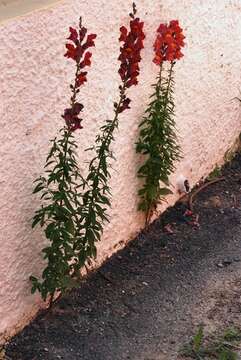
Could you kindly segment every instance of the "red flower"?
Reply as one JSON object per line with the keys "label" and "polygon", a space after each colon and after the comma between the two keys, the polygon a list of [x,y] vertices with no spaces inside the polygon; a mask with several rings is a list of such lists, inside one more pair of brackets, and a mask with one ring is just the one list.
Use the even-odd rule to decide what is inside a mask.
{"label": "red flower", "polygon": [[[120,50],[120,54],[118,59],[121,63],[119,70],[119,73],[122,80],[126,87],[129,87],[133,85],[137,85],[138,81],[137,79],[140,71],[139,67],[139,63],[141,59],[140,53],[143,48],[143,41],[145,37],[143,30],[144,24],[139,18],[132,18],[130,22],[130,28],[129,33],[125,26],[120,27],[120,36],[119,41],[124,43]],[[127,98],[125,104],[129,105]],[[121,111],[123,111],[128,107],[126,107]]]}
{"label": "red flower", "polygon": [[125,41],[126,41],[128,32],[127,28],[125,26],[121,26],[123,27],[120,27],[120,30],[121,34],[119,40],[120,42]]}
{"label": "red flower", "polygon": [[91,61],[90,61],[92,54],[93,53],[87,52],[86,51],[83,61],[79,64],[80,68],[84,68],[85,66],[89,66],[91,65]]}
{"label": "red flower", "polygon": [[96,38],[96,34],[89,34],[87,37],[86,43],[83,45],[83,49],[85,49],[86,51],[87,48],[95,46],[94,39]]}
{"label": "red flower", "polygon": [[129,105],[131,101],[129,98],[125,98],[122,103],[118,110],[118,113],[120,113],[124,111],[125,110],[130,108]]}
{"label": "red flower", "polygon": [[81,72],[77,77],[77,87],[79,87],[86,82],[87,82],[87,76],[86,78],[87,72]]}
{"label": "red flower", "polygon": [[76,47],[72,44],[67,43],[66,45],[67,51],[65,55],[63,56],[70,58],[71,58],[76,61],[77,61],[78,57],[78,48]]}
{"label": "red flower", "polygon": [[169,25],[165,24],[160,24],[160,25],[157,31],[157,37],[154,43],[155,56],[153,60],[154,64],[160,65],[164,61],[170,61],[172,62],[179,59],[183,56],[181,49],[185,45],[183,40],[185,39],[182,28],[180,28],[178,20],[171,20]]}
{"label": "red flower", "polygon": [[77,42],[78,38],[78,34],[77,30],[71,27],[69,29],[70,33],[70,37],[69,35],[68,40],[70,40],[74,42],[75,43]]}
{"label": "red flower", "polygon": [[69,130],[71,131],[75,131],[77,129],[81,129],[82,127],[81,123],[82,119],[78,117],[79,114],[82,110],[84,106],[80,103],[76,102],[72,107],[73,108],[69,108],[65,109],[63,117]]}

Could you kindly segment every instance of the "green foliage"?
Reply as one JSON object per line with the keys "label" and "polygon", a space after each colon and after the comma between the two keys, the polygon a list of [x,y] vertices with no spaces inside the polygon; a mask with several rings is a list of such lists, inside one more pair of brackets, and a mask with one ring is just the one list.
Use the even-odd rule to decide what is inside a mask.
{"label": "green foliage", "polygon": [[203,343],[204,335],[203,328],[201,325],[198,329],[197,333],[193,338],[193,349],[195,352],[199,352],[202,344]]}
{"label": "green foliage", "polygon": [[82,218],[82,227],[83,231],[81,240],[82,246],[88,247],[88,260],[96,257],[96,248],[95,243],[100,240],[101,235],[103,231],[103,224],[109,221],[107,211],[111,204],[111,190],[109,184],[109,180],[111,176],[109,169],[111,165],[109,160],[114,159],[114,157],[110,147],[114,139],[114,132],[118,127],[118,115],[125,99],[125,86],[120,86],[120,93],[119,104],[115,103],[114,108],[115,115],[113,120],[106,120],[105,124],[100,129],[100,133],[96,138],[94,147],[87,149],[95,152],[95,155],[89,164],[89,172],[86,181],[88,185],[87,189],[83,195],[83,202],[81,210]]}
{"label": "green foliage", "polygon": [[39,210],[36,211],[32,223],[32,228],[38,224],[44,229],[45,235],[50,243],[42,250],[43,258],[47,261],[47,265],[42,274],[42,280],[40,281],[33,276],[30,277],[32,284],[32,293],[38,290],[45,301],[48,295],[54,296],[55,291],[63,291],[73,283],[72,276],[78,266],[81,252],[80,247],[82,228],[81,224],[82,220],[81,214],[82,200],[82,196],[80,190],[85,184],[84,180],[80,174],[76,158],[75,150],[77,147],[73,136],[70,131],[64,128],[60,132],[60,139],[53,139],[52,146],[47,158],[45,168],[45,175],[38,178],[35,182],[35,188],[33,193],[40,193],[43,203]]}
{"label": "green foliage", "polygon": [[60,131],[61,136],[59,140],[53,139],[52,146],[46,161],[45,174],[37,179],[33,193],[40,193],[43,204],[40,209],[36,211],[33,220],[32,226],[40,225],[44,229],[45,235],[50,244],[42,250],[47,265],[42,274],[42,280],[31,275],[32,287],[32,293],[38,290],[45,301],[50,294],[52,300],[56,291],[64,292],[68,288],[76,285],[80,275],[80,269],[96,257],[96,242],[100,240],[104,222],[109,221],[107,211],[111,204],[111,191],[108,183],[111,175],[109,171],[110,159],[113,159],[113,154],[110,148],[111,144],[114,139],[114,132],[118,125],[118,115],[125,99],[125,85],[120,90],[120,98],[119,103],[115,105],[115,115],[113,120],[107,120],[100,130],[100,134],[96,138],[94,147],[87,149],[94,151],[94,156],[89,165],[88,175],[86,179],[81,176],[77,163],[75,151],[77,147],[71,131],[64,129]]}
{"label": "green foliage", "polygon": [[203,327],[199,327],[197,334],[193,338],[190,343],[184,346],[180,353],[184,357],[186,357],[198,360],[207,359],[230,360],[237,360],[238,356],[236,351],[236,347],[241,340],[241,333],[239,329],[235,328],[230,328],[225,331],[223,335],[216,337],[212,337],[209,339],[204,339]]}
{"label": "green foliage", "polygon": [[223,335],[223,339],[226,341],[241,341],[241,333],[240,329],[231,327],[231,328],[226,329]]}
{"label": "green foliage", "polygon": [[165,196],[172,193],[169,182],[169,177],[175,168],[174,162],[180,159],[180,148],[177,141],[174,117],[174,105],[173,94],[174,88],[173,69],[174,63],[172,63],[169,70],[166,79],[163,74],[162,65],[156,84],[153,85],[155,91],[151,96],[151,101],[146,109],[145,114],[139,126],[140,130],[139,137],[136,147],[136,152],[144,155],[144,162],[138,170],[138,177],[143,180],[143,185],[138,193],[140,197],[139,210],[146,212],[146,219],[148,224],[152,212],[156,207],[158,203],[164,200]]}
{"label": "green foliage", "polygon": [[221,166],[220,168],[217,164],[215,167],[208,176],[207,178],[209,181],[217,178],[220,176],[221,176]]}
{"label": "green foliage", "polygon": [[[100,240],[101,235],[103,231],[103,226],[104,222],[109,221],[107,211],[111,204],[111,193],[108,181],[111,176],[109,170],[109,165],[108,160],[113,157],[112,153],[110,149],[110,145],[113,139],[113,133],[117,123],[114,121],[107,120],[106,124],[101,127],[101,135],[96,136],[96,147],[87,150],[95,150],[96,154],[89,164],[89,172],[86,180],[88,185],[86,190],[83,195],[83,202],[81,210],[82,220],[82,234],[81,243],[84,248],[87,247],[87,257],[83,256],[83,259],[90,262],[92,258],[96,258],[96,247],[95,243]],[[80,267],[84,265],[81,262]]]}

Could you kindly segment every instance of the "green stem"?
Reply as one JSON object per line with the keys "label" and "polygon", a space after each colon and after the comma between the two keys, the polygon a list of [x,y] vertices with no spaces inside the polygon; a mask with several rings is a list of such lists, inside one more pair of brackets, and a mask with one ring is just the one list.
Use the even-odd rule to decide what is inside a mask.
{"label": "green stem", "polygon": [[[170,68],[168,72],[168,79],[167,86],[164,99],[164,105],[163,112],[165,112],[168,104],[169,97],[169,93],[171,85],[173,70],[173,68],[175,64],[176,63],[172,62]],[[162,83],[163,78],[162,73],[163,69],[163,65],[161,62],[156,88],[157,100],[160,100]],[[156,201],[153,201],[153,202],[149,204],[148,209],[146,213],[145,220],[145,226],[147,226],[149,224],[154,206],[156,205]],[[161,150],[163,149],[159,148],[159,152],[163,151]]]}
{"label": "green stem", "polygon": [[126,88],[125,83],[120,93],[120,96],[119,101],[116,108],[115,109],[115,115],[108,132],[105,140],[101,145],[101,156],[99,157],[99,161],[97,169],[97,176],[98,176],[102,160],[103,160],[104,155],[104,151],[105,147],[109,140],[109,138],[111,134],[114,130],[118,122],[118,118],[119,110],[121,106],[124,99],[124,95]]}
{"label": "green stem", "polygon": [[[115,108],[115,113],[114,117],[109,126],[108,130],[106,134],[103,142],[102,142],[97,154],[98,162],[98,164],[95,171],[95,178],[92,183],[91,188],[92,186],[90,200],[88,204],[88,212],[89,216],[87,218],[85,222],[85,229],[89,224],[91,219],[90,218],[90,211],[94,205],[96,198],[96,192],[98,188],[99,182],[99,176],[102,162],[105,156],[106,148],[107,144],[109,144],[111,135],[118,124],[118,117],[120,108],[122,105],[125,98],[125,96],[124,98],[126,88],[126,84],[124,83],[122,88],[120,91],[120,96],[119,101],[116,107]],[[83,243],[85,244],[87,239],[86,232],[83,239]]]}
{"label": "green stem", "polygon": [[171,85],[172,79],[173,69],[175,64],[176,63],[172,62],[170,68],[168,72],[168,82],[165,96],[165,100],[164,111],[166,110],[168,103],[169,93]]}

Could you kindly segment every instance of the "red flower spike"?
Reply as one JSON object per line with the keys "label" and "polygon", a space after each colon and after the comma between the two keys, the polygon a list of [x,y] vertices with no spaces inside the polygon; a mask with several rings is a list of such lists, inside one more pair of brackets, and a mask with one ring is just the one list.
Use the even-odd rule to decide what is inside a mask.
{"label": "red flower spike", "polygon": [[[124,43],[120,49],[120,54],[118,59],[121,63],[119,70],[119,73],[122,81],[126,87],[130,87],[138,84],[138,78],[140,70],[139,67],[139,63],[141,60],[141,50],[144,48],[143,43],[144,38],[145,40],[145,35],[143,31],[144,23],[139,20],[141,19],[133,17],[135,16],[132,13],[130,24],[130,28],[129,33],[125,26],[120,27],[120,36],[119,41]],[[121,112],[126,109],[127,99],[125,105]]]}
{"label": "red flower spike", "polygon": [[178,20],[171,20],[169,25],[165,24],[160,24],[157,30],[157,37],[154,43],[154,48],[155,56],[153,60],[154,64],[160,65],[164,61],[168,61],[172,62],[180,59],[183,55],[180,49],[185,46],[184,42],[185,36],[183,35],[183,31],[179,24]]}
{"label": "red flower spike", "polygon": [[[87,33],[87,29],[81,25],[81,21],[80,19],[79,27],[78,31],[71,27],[69,28],[70,34],[68,38],[69,41],[66,46],[67,51],[64,56],[73,60],[76,62],[77,70],[74,85],[70,85],[73,93],[71,100],[73,107],[65,109],[63,117],[69,130],[74,131],[82,128],[81,121],[83,120],[79,117],[79,113],[83,110],[83,105],[77,102],[76,101],[76,96],[78,92],[78,88],[86,82],[87,82],[87,71],[81,71],[84,67],[92,65],[90,60],[92,55],[87,49],[95,46],[95,42],[96,34],[90,34],[86,35]],[[86,43],[82,44],[85,38],[86,37]]]}

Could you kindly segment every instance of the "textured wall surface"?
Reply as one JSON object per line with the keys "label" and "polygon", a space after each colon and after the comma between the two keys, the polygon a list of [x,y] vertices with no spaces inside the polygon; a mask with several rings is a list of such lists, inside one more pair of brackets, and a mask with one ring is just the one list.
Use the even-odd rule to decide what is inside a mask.
{"label": "textured wall surface", "polygon": [[[25,16],[4,22],[0,27],[0,163],[0,204],[1,210],[0,227],[1,245],[0,268],[0,331],[2,338],[16,332],[30,320],[42,304],[39,297],[30,295],[29,274],[39,275],[43,265],[40,252],[44,239],[40,231],[31,231],[31,218],[39,203],[38,199],[32,195],[32,181],[41,173],[48,147],[48,142],[62,124],[60,116],[69,99],[68,81],[73,78],[74,68],[72,63],[63,57],[65,40],[69,25],[76,25],[81,14],[90,31],[99,34],[93,56],[93,65],[89,73],[89,80],[80,93],[85,104],[84,129],[77,134],[80,146],[79,155],[81,167],[85,155],[83,151],[93,140],[97,129],[106,117],[112,115],[112,102],[118,95],[118,49],[119,24],[127,24],[131,1],[121,0],[65,0],[47,9],[39,10]],[[121,116],[119,129],[114,146],[117,160],[113,174],[113,206],[110,223],[106,228],[99,249],[98,264],[134,237],[143,225],[143,217],[136,210],[138,181],[135,174],[139,159],[135,154],[134,145],[137,138],[137,127],[150,93],[150,84],[154,81],[157,69],[152,62],[152,46],[158,22],[178,18],[185,29],[186,41],[185,57],[176,66],[176,120],[184,156],[172,178],[174,188],[180,175],[187,177],[192,185],[209,173],[216,163],[221,163],[225,152],[229,149],[240,132],[240,114],[239,103],[231,99],[239,94],[240,85],[241,23],[241,0],[179,0],[141,0],[139,6],[139,14],[146,22],[146,39],[139,86],[131,90],[132,108]],[[178,196],[176,190],[169,198],[169,205],[173,204]]]}

